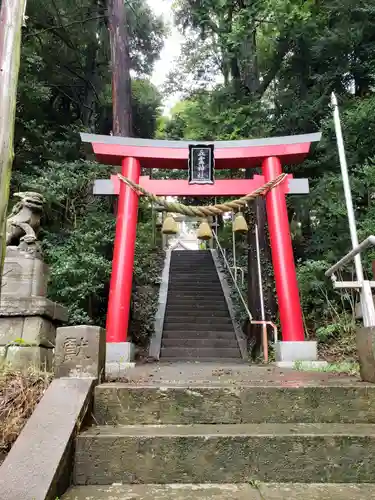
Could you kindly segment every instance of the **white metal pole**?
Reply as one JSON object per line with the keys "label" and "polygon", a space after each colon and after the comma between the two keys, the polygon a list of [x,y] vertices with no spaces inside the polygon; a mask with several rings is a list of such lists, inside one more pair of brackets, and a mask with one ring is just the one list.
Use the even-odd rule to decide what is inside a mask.
{"label": "white metal pole", "polygon": [[263,286],[261,268],[260,250],[259,239],[258,226],[259,225],[255,224],[255,235],[256,243],[257,265],[258,275],[259,293],[260,297],[261,317],[262,321],[265,321],[265,310],[264,301]]}
{"label": "white metal pole", "polygon": [[[255,232],[256,248],[257,260],[258,280],[260,300],[261,313],[261,317],[262,321],[265,321],[265,313],[264,300],[263,287],[261,267],[260,249],[259,240],[258,226],[259,225],[255,224]],[[268,343],[267,326],[263,323],[262,330],[263,351],[265,354],[265,361],[268,362]]]}
{"label": "white metal pole", "polygon": [[[341,125],[337,99],[334,93],[332,91],[331,98],[331,103],[333,108],[334,120],[339,156],[346,204],[352,247],[353,248],[357,247],[359,243],[357,234],[355,216],[353,205],[346,158]],[[360,254],[357,254],[354,259],[357,277],[358,282],[363,282],[364,277],[363,274],[363,269]]]}
{"label": "white metal pole", "polygon": [[[359,246],[357,233],[355,215],[352,198],[346,157],[339,112],[337,98],[332,91],[331,98],[331,102],[333,109],[334,122],[342,176],[349,226],[352,245],[353,249]],[[361,303],[364,325],[367,326],[375,326],[375,310],[372,295],[368,293],[371,289],[368,282],[364,282],[363,269],[360,252],[354,258],[357,279],[361,286]]]}
{"label": "white metal pole", "polygon": [[236,253],[236,246],[235,233],[233,230],[233,228],[235,217],[234,213],[232,213],[232,233],[233,257],[233,262],[235,279],[236,283],[238,282],[237,277],[237,272]]}

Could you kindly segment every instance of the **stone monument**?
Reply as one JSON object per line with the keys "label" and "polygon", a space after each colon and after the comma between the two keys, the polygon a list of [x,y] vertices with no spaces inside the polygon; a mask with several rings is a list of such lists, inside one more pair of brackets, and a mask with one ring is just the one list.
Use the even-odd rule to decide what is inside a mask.
{"label": "stone monument", "polygon": [[81,325],[57,328],[54,373],[56,378],[68,377],[79,378],[92,378],[102,382],[105,374],[106,346],[106,333],[104,329],[99,327],[88,325]]}
{"label": "stone monument", "polygon": [[40,244],[38,240],[38,235],[45,202],[43,196],[34,192],[25,192],[14,194],[21,199],[14,207],[7,221],[6,244],[6,253],[2,281],[0,308],[0,362],[9,364],[15,368],[23,368],[29,366],[51,370],[56,336],[56,327],[67,321],[68,317],[66,308],[47,299],[48,266],[44,263]]}

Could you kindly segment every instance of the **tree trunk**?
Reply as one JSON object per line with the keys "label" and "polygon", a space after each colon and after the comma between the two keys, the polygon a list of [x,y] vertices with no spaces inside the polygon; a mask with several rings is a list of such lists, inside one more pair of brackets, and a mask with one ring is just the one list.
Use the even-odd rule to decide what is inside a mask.
{"label": "tree trunk", "polygon": [[[97,19],[93,21],[93,33],[90,41],[88,44],[86,52],[85,71],[85,95],[81,114],[83,123],[90,132],[95,133],[96,125],[98,98],[99,93],[98,89],[99,85],[98,70],[98,63],[97,59],[99,46],[99,40],[97,39],[97,35],[100,31],[101,19]],[[99,16],[100,12],[100,4],[99,0],[92,0],[92,2],[88,13],[89,17]]]}
{"label": "tree trunk", "polygon": [[[259,245],[261,266],[262,282],[266,320],[275,320],[277,311],[276,299],[274,289],[274,280],[270,246],[267,227],[266,204],[264,197],[257,197],[249,206],[249,215],[248,222],[249,226],[248,239],[248,306],[254,317],[257,321],[261,319],[261,307],[259,287],[258,269],[256,245],[254,223],[256,222],[258,226]],[[245,173],[245,178],[251,178],[252,171],[248,168]]]}
{"label": "tree trunk", "polygon": [[130,62],[127,14],[124,0],[108,0],[108,21],[110,38],[112,73],[112,88],[113,110],[113,135],[118,136],[128,137],[132,136],[132,117],[131,94]]}
{"label": "tree trunk", "polygon": [[251,95],[255,95],[256,92],[259,87],[259,76],[258,59],[256,37],[256,29],[253,29],[248,36],[244,41],[242,48],[243,72],[243,79],[245,87],[250,91]]}
{"label": "tree trunk", "polygon": [[6,247],[6,224],[7,208],[9,196],[10,182],[14,153],[14,135],[16,108],[17,87],[20,63],[21,39],[21,34],[26,4],[26,0],[2,0],[0,14],[0,290]]}
{"label": "tree trunk", "polygon": [[256,219],[258,224],[260,253],[263,285],[265,309],[266,313],[266,319],[275,321],[277,316],[277,303],[276,299],[274,275],[270,243],[267,220],[266,201],[264,197],[259,197],[255,200],[256,208]]}

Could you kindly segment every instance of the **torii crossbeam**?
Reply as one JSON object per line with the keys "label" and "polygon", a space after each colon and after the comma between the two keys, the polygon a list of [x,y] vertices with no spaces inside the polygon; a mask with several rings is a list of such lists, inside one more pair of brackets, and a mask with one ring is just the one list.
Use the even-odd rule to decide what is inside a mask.
{"label": "torii crossbeam", "polygon": [[[157,196],[243,196],[282,175],[282,166],[301,163],[308,155],[312,143],[320,141],[321,133],[238,141],[204,142],[215,146],[215,169],[243,169],[262,166],[262,175],[255,175],[253,179],[218,180],[211,184],[192,185],[186,180],[154,180],[140,175],[141,168],[188,169],[189,145],[195,142],[175,141],[163,141],[85,134],[81,134],[82,142],[89,144],[99,163],[121,166],[121,174]],[[316,358],[316,346],[308,346],[309,342],[305,342],[304,328],[285,195],[308,193],[308,180],[289,177],[283,183],[271,190],[266,196],[266,205],[271,247],[283,342],[286,355],[280,358],[291,357],[298,351],[296,359],[309,361]],[[118,205],[116,230],[107,320],[107,343],[126,343],[131,293],[137,221],[138,195],[115,175],[109,180],[99,180],[95,182],[94,193],[98,195],[118,195]]]}

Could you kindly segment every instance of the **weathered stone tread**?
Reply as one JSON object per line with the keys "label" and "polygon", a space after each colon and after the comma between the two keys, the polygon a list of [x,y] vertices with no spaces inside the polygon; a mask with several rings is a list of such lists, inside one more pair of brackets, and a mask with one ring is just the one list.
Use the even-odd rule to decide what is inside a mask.
{"label": "weathered stone tread", "polygon": [[[96,388],[94,405],[95,421],[99,424],[119,424],[124,425],[139,424],[204,424],[267,423],[315,423],[375,423],[375,387],[357,386],[299,387],[276,385],[246,381],[235,384],[220,380],[226,375],[220,375],[200,384],[195,381],[187,383],[180,380],[163,384],[154,382],[154,377],[137,380],[137,384],[125,383],[102,384]],[[217,370],[218,374],[226,373],[225,369]]]}
{"label": "weathered stone tread", "polygon": [[345,424],[331,423],[327,424],[317,423],[286,423],[282,424],[270,423],[260,423],[256,424],[203,424],[181,425],[138,425],[112,426],[108,425],[92,427],[79,435],[78,439],[90,437],[116,437],[120,438],[125,437],[150,437],[154,438],[163,437],[175,437],[194,436],[206,438],[220,436],[226,437],[239,436],[271,437],[296,435],[301,436],[358,436],[375,437],[375,425],[367,424]]}
{"label": "weathered stone tread", "polygon": [[62,500],[188,500],[192,499],[199,500],[320,500],[370,500],[375,499],[375,484],[356,485],[350,484],[341,485],[337,484],[260,484],[254,487],[248,484],[225,484],[219,485],[203,484],[186,485],[177,484],[173,485],[132,485],[92,486],[74,487],[63,496]]}
{"label": "weathered stone tread", "polygon": [[266,424],[207,425],[203,424],[192,425],[108,426],[93,428],[79,435],[76,442],[74,480],[75,485],[99,484],[103,485],[121,482],[126,484],[215,483],[244,483],[256,480],[266,482],[291,482],[297,480],[307,483],[371,483],[375,477],[375,425],[363,424]]}

